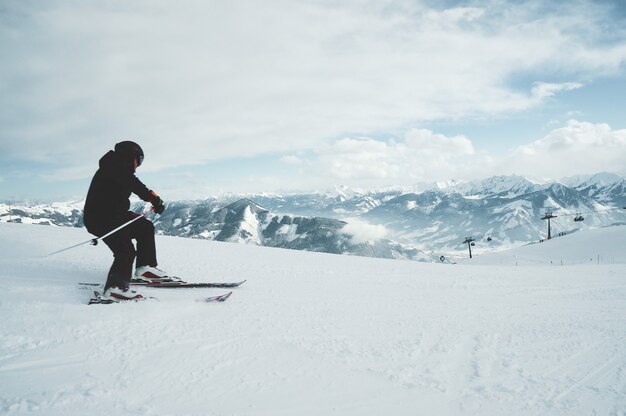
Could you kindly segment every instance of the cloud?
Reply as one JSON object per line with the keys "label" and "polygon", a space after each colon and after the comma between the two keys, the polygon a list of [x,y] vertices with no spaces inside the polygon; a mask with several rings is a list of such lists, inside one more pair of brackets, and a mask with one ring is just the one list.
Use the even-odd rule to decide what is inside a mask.
{"label": "cloud", "polygon": [[404,140],[409,150],[413,152],[424,153],[429,154],[429,157],[436,156],[440,156],[446,158],[455,156],[470,155],[475,153],[473,145],[469,139],[462,135],[448,137],[444,135],[435,133],[430,130],[424,129],[412,129],[404,134]]}
{"label": "cloud", "polygon": [[572,82],[556,84],[558,83],[548,83],[538,82],[533,85],[532,94],[535,98],[539,100],[543,100],[544,98],[551,97],[562,91],[569,91],[581,88],[584,86],[582,83]]}
{"label": "cloud", "polygon": [[[476,7],[436,9],[415,1],[359,2],[293,1],[249,2],[211,2],[181,1],[174,7],[148,0],[132,2],[90,2],[50,1],[44,6],[30,2],[9,2],[0,15],[0,142],[0,158],[52,163],[75,172],[85,171],[117,141],[127,138],[138,140],[146,152],[145,171],[242,156],[316,149],[333,139],[360,134],[367,136],[428,120],[500,115],[528,109],[559,92],[573,88],[577,83],[542,83],[541,74],[533,88],[513,88],[506,80],[519,73],[542,74],[569,80],[615,73],[626,60],[623,29],[613,23],[609,11],[593,2],[579,1],[577,7],[550,9],[541,2],[521,2],[512,7],[505,1],[478,1]],[[373,175],[399,175],[388,166]],[[612,28],[610,42],[605,39],[607,25]],[[389,143],[383,154],[398,148]],[[350,173],[339,165],[338,172]]]}
{"label": "cloud", "polygon": [[586,173],[594,173],[606,171],[626,175],[626,129],[614,130],[607,124],[601,123],[596,124],[574,120],[570,120],[562,127],[553,130],[543,138],[526,145],[520,146],[510,155],[496,165],[494,169],[510,173],[516,173],[558,179],[567,176]]}
{"label": "cloud", "polygon": [[360,244],[380,240],[386,237],[389,233],[387,229],[381,225],[372,225],[362,220],[351,218],[345,226],[341,230],[341,232],[350,236],[353,243]]}
{"label": "cloud", "polygon": [[299,157],[294,155],[287,155],[280,158],[280,162],[289,165],[300,165],[304,163],[302,158]]}
{"label": "cloud", "polygon": [[380,186],[391,183],[406,184],[426,179],[441,180],[456,176],[458,170],[454,167],[465,159],[476,154],[474,148],[470,140],[464,136],[455,136],[449,137],[424,129],[410,129],[399,139],[378,140],[370,138],[345,138],[332,142],[317,153],[316,158],[308,162],[314,177],[324,178],[328,181],[352,184],[356,186]]}
{"label": "cloud", "polygon": [[[50,183],[51,182],[68,181],[86,178],[94,174],[95,170],[97,169],[96,165],[92,167],[87,167],[83,165],[78,165],[59,169],[52,173],[47,173],[40,175],[41,181]],[[97,163],[97,158],[93,160]]]}
{"label": "cloud", "polygon": [[609,125],[570,120],[563,126],[555,128],[542,138],[517,148],[506,154],[490,154],[484,151],[477,152],[471,140],[465,136],[447,136],[424,129],[410,129],[400,136],[383,140],[365,137],[340,139],[329,143],[314,155],[303,160],[307,185],[342,184],[360,188],[377,188],[394,185],[413,185],[424,182],[428,183],[452,179],[469,180],[504,174],[516,174],[538,179],[557,179],[578,174],[607,171],[626,175],[626,130],[613,130]]}

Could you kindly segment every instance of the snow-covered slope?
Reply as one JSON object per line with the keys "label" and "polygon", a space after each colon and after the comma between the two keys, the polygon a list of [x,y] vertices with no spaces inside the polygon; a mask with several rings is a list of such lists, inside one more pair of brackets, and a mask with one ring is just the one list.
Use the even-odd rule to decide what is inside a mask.
{"label": "snow-covered slope", "polygon": [[[17,415],[427,415],[623,415],[626,410],[626,263],[535,267],[501,265],[493,258],[490,265],[430,264],[304,252],[157,235],[160,265],[193,281],[227,281],[248,279],[225,304],[195,303],[194,299],[224,291],[215,289],[177,290],[144,289],[144,294],[159,297],[159,302],[86,306],[89,290],[81,289],[77,282],[102,282],[112,258],[105,245],[83,246],[48,258],[44,254],[89,238],[83,229],[0,223],[0,414]],[[597,230],[594,253],[603,247],[624,246],[624,227],[614,227],[615,233]]]}
{"label": "snow-covered slope", "polygon": [[589,265],[622,263],[626,265],[626,226],[615,226],[602,228],[586,230],[547,240],[542,243],[531,244],[513,249],[494,253],[486,253],[464,261],[466,264],[507,265]]}

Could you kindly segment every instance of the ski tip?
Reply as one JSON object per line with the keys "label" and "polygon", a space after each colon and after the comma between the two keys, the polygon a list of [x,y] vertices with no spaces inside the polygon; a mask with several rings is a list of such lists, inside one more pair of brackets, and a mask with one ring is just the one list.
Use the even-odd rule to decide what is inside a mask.
{"label": "ski tip", "polygon": [[158,298],[152,297],[146,297],[142,296],[138,298],[136,298],[125,300],[116,300],[109,298],[104,297],[100,292],[94,291],[93,298],[89,299],[88,305],[99,304],[114,304],[135,302],[150,301],[159,301]]}
{"label": "ski tip", "polygon": [[232,294],[233,293],[232,291],[220,296],[218,296],[214,299],[219,302],[223,302],[227,300]]}
{"label": "ski tip", "polygon": [[88,305],[99,304],[106,304],[115,303],[112,300],[103,298],[100,292],[99,291],[95,291],[93,292],[93,296],[94,297],[89,300]]}
{"label": "ski tip", "polygon": [[212,302],[223,302],[227,300],[232,294],[234,292],[230,291],[222,295],[214,296],[202,299],[197,300],[197,302],[203,302],[207,303]]}

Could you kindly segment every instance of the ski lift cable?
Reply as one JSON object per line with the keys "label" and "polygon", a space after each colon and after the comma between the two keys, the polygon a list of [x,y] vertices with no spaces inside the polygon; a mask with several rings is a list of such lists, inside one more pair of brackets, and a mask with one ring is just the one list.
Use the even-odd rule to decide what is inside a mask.
{"label": "ski lift cable", "polygon": [[571,216],[577,216],[585,214],[589,214],[598,213],[616,210],[626,209],[626,207],[624,208],[619,207],[615,207],[613,208],[601,209],[589,211],[578,211],[574,213],[566,213],[557,215],[560,217]]}
{"label": "ski lift cable", "polygon": [[[553,219],[560,217],[574,216],[582,218],[582,215],[585,214],[599,213],[603,212],[626,209],[626,205],[625,207],[616,207],[604,209],[600,209],[589,211],[580,212],[572,213],[559,214],[558,216],[553,216],[549,219],[555,220]],[[458,244],[470,244],[475,240],[470,237],[466,237],[466,240]],[[553,214],[556,210],[552,211],[548,211],[548,213]],[[487,209],[487,207],[482,207],[478,209]],[[489,239],[486,241],[490,241]]]}

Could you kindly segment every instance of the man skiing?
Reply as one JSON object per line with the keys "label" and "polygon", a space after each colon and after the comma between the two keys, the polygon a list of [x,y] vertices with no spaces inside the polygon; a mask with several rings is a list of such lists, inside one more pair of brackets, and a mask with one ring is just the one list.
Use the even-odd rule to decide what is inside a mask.
{"label": "man skiing", "polygon": [[[91,234],[100,237],[123,224],[139,216],[130,210],[129,196],[133,193],[143,200],[151,203],[155,212],[160,215],[165,209],[164,202],[156,193],[148,189],[135,175],[136,169],[142,164],[144,157],[143,151],[137,143],[130,141],[123,141],[116,144],[114,150],[106,153],[99,161],[99,168],[92,179],[84,207],[84,224]],[[135,278],[145,281],[165,281],[176,280],[157,267],[154,227],[151,221],[142,217],[102,240],[113,252],[114,260],[107,277],[103,296],[118,301],[140,299],[144,297],[129,288],[134,260],[136,259]],[[132,239],[137,240],[137,249],[133,244]]]}

